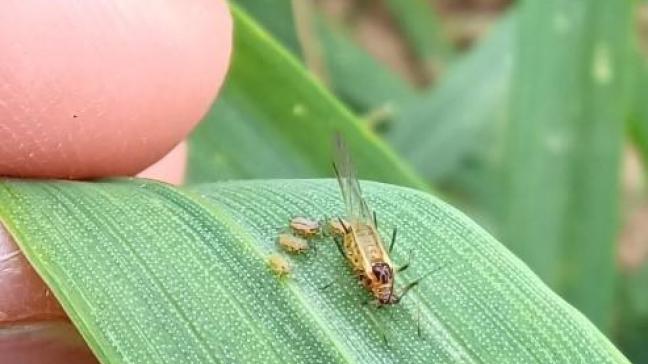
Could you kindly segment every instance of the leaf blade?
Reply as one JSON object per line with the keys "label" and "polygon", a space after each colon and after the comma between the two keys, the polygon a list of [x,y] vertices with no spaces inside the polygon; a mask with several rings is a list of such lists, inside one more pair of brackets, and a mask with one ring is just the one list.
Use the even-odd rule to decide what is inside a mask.
{"label": "leaf blade", "polygon": [[[332,245],[321,242],[319,261],[312,257],[290,257],[295,269],[290,280],[280,281],[267,269],[264,257],[276,248],[273,238],[292,214],[322,215],[342,212],[335,180],[287,180],[234,182],[205,185],[184,191],[142,180],[97,183],[5,181],[0,188],[1,218],[104,363],[140,362],[161,363],[184,361],[300,362],[318,360],[329,362],[500,362],[567,361],[626,362],[622,355],[585,318],[550,291],[516,258],[462,214],[427,194],[408,189],[375,183],[362,183],[369,202],[378,210],[383,229],[399,224],[403,246],[397,246],[396,259],[406,259],[408,248],[417,248],[416,264],[402,276],[404,283],[432,267],[449,263],[438,276],[422,285],[409,302],[393,309],[394,318],[384,311],[369,312],[360,303],[364,296],[352,278],[329,292],[320,290],[323,284],[349,270]],[[425,340],[416,338],[416,302],[423,307]],[[390,345],[383,345],[379,325],[386,327]]]}
{"label": "leaf blade", "polygon": [[206,118],[198,127],[191,138],[188,181],[202,182],[233,178],[287,178],[324,177],[330,174],[331,141],[334,133],[338,131],[345,135],[359,170],[367,178],[426,189],[426,183],[418,176],[337,100],[309,75],[301,64],[239,9],[231,6],[235,24],[234,55],[226,84],[218,100]]}
{"label": "leaf blade", "polygon": [[[580,1],[523,2],[518,23],[520,34],[516,46],[516,68],[513,76],[510,127],[506,137],[505,170],[505,195],[506,207],[503,240],[547,282],[601,327],[609,327],[615,276],[614,248],[618,218],[618,175],[622,136],[625,101],[624,69],[630,31],[630,2]],[[548,29],[540,33],[536,29]]]}

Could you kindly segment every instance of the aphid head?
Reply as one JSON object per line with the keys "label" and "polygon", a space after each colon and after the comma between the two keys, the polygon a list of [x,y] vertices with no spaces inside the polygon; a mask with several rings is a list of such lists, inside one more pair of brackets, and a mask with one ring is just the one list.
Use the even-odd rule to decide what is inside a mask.
{"label": "aphid head", "polygon": [[383,305],[394,304],[398,304],[401,298],[401,297],[391,290],[388,290],[390,291],[383,294],[379,297],[377,299],[378,304]]}
{"label": "aphid head", "polygon": [[372,265],[372,271],[374,275],[379,282],[383,284],[388,284],[392,282],[393,278],[393,272],[391,267],[387,263],[383,262],[379,262]]}

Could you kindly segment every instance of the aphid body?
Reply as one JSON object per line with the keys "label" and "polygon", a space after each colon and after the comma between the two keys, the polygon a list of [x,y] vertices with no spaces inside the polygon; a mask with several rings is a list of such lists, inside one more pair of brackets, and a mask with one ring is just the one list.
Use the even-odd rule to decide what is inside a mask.
{"label": "aphid body", "polygon": [[276,273],[279,277],[285,276],[291,273],[292,269],[288,261],[278,254],[271,254],[268,259],[268,264],[271,270]]}
{"label": "aphid body", "polygon": [[325,232],[328,236],[338,237],[342,238],[345,234],[344,226],[348,226],[348,222],[341,218],[332,218],[326,221]]}
{"label": "aphid body", "polygon": [[406,287],[400,294],[396,293],[394,287],[396,271],[377,230],[375,219],[362,195],[361,189],[344,143],[339,134],[336,139],[336,159],[334,167],[346,209],[346,215],[345,220],[338,220],[344,231],[340,249],[365,288],[373,295],[376,305],[397,304],[410,287]]}
{"label": "aphid body", "polygon": [[315,220],[309,219],[305,217],[295,217],[290,220],[289,225],[292,231],[297,235],[306,238],[311,238],[319,234],[321,230],[321,226],[319,222]]}
{"label": "aphid body", "polygon": [[308,250],[309,246],[308,242],[304,239],[293,235],[288,233],[282,233],[278,235],[277,241],[281,248],[287,251],[287,252],[296,254],[298,253],[302,253]]}

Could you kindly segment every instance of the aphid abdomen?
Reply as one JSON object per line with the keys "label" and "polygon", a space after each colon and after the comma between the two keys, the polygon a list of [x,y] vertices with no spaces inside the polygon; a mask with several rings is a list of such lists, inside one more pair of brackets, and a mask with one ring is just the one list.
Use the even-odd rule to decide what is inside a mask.
{"label": "aphid abdomen", "polygon": [[336,237],[344,237],[345,233],[344,227],[349,225],[347,222],[340,218],[332,218],[327,221],[325,227],[325,233],[331,236]]}
{"label": "aphid abdomen", "polygon": [[280,277],[288,275],[292,270],[290,265],[281,255],[273,254],[268,257],[268,264],[271,270]]}
{"label": "aphid abdomen", "polygon": [[376,232],[370,226],[366,225],[361,225],[360,227],[356,228],[355,233],[358,241],[358,245],[363,251],[365,256],[372,262],[376,262],[383,261],[386,255],[383,250],[380,246],[380,242]]}
{"label": "aphid abdomen", "polygon": [[363,275],[365,272],[363,266],[362,257],[358,248],[358,244],[355,242],[353,234],[349,233],[344,236],[344,243],[346,256],[352,267],[356,272],[361,272]]}
{"label": "aphid abdomen", "polygon": [[321,226],[319,222],[315,220],[310,219],[303,217],[294,217],[289,223],[290,227],[295,234],[305,238],[311,238],[321,233]]}
{"label": "aphid abdomen", "polygon": [[291,253],[301,253],[306,251],[309,247],[308,243],[304,239],[294,236],[290,234],[280,234],[277,239],[278,244],[285,250]]}

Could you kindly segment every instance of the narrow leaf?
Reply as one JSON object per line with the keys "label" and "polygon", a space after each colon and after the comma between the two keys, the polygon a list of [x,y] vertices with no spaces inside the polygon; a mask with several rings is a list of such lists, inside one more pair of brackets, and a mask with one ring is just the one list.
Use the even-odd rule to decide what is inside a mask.
{"label": "narrow leaf", "polygon": [[258,23],[262,24],[267,31],[285,47],[298,57],[301,55],[301,47],[295,29],[295,24],[290,0],[274,1],[276,0],[256,0],[252,1],[240,0],[230,0],[253,17]]}
{"label": "narrow leaf", "polygon": [[435,180],[445,177],[453,173],[467,156],[478,154],[491,147],[495,142],[489,134],[501,124],[506,115],[510,77],[512,70],[513,54],[512,47],[515,24],[512,14],[502,19],[490,33],[471,51],[446,73],[436,88],[431,89],[420,97],[402,105],[386,136],[390,144],[426,177]]}
{"label": "narrow leaf", "polygon": [[398,114],[400,110],[400,104],[416,95],[413,87],[363,49],[340,29],[321,17],[318,26],[320,38],[324,49],[329,73],[331,86],[336,94],[356,111],[362,114],[368,113],[375,109],[387,106],[393,109],[394,114]]}
{"label": "narrow leaf", "polygon": [[624,78],[630,28],[630,1],[553,0],[543,1],[526,0],[522,3],[518,20],[519,34],[511,95],[512,100],[505,165],[507,180],[505,187],[507,210],[503,240],[547,282],[602,328],[609,327],[615,277],[614,255],[618,223],[619,163],[626,103]]}
{"label": "narrow leaf", "polygon": [[430,71],[439,66],[452,55],[452,49],[447,38],[443,32],[442,26],[431,1],[427,0],[412,0],[408,1],[388,0],[385,3],[394,17],[401,31],[404,35],[412,50]]}
{"label": "narrow leaf", "polygon": [[189,181],[212,181],[231,178],[316,177],[330,176],[331,139],[336,131],[342,132],[348,140],[360,172],[370,178],[423,189],[427,187],[404,162],[400,160],[368,130],[338,101],[310,76],[300,63],[240,10],[232,6],[235,28],[234,55],[226,84],[218,100],[207,117],[196,130],[191,140]]}
{"label": "narrow leaf", "polygon": [[[593,325],[540,282],[516,257],[459,212],[424,192],[376,183],[362,183],[370,204],[377,210],[383,237],[394,225],[400,228],[393,259],[403,263],[411,249],[416,253],[410,268],[399,276],[400,286],[432,269],[443,268],[427,279],[398,306],[377,310],[362,304],[368,298],[330,240],[317,240],[317,253],[287,257],[294,273],[281,280],[267,267],[266,258],[276,251],[275,237],[295,213],[315,217],[342,213],[338,189],[334,180],[289,180],[234,182],[206,185],[186,191],[143,180],[92,183],[70,182],[35,182],[6,180],[0,186],[0,218],[61,303],[101,361],[106,364],[129,363],[239,362],[246,363],[365,363],[388,362],[419,363],[575,363],[628,363],[625,359]],[[420,315],[421,337],[417,336],[417,322]],[[331,288],[321,288],[333,281]]]}

